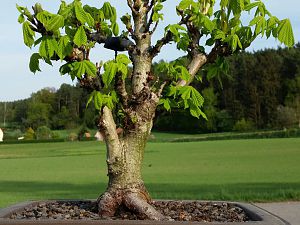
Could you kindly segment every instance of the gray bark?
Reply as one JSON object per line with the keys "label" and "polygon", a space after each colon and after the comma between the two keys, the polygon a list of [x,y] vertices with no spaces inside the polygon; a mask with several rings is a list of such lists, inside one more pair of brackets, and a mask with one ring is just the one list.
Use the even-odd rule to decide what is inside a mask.
{"label": "gray bark", "polygon": [[[111,110],[104,106],[100,125],[103,130],[107,147],[107,161],[109,182],[106,192],[98,198],[99,214],[103,217],[112,217],[115,213],[118,207],[123,204],[132,210],[150,219],[157,220],[163,220],[164,216],[155,210],[151,205],[151,200],[142,180],[142,166],[144,155],[145,146],[151,130],[154,113],[156,106],[156,102],[145,103],[136,109],[137,120],[136,125],[133,129],[129,129],[119,137],[116,131],[116,127]],[[144,112],[149,111],[145,114],[139,114],[139,112]]]}

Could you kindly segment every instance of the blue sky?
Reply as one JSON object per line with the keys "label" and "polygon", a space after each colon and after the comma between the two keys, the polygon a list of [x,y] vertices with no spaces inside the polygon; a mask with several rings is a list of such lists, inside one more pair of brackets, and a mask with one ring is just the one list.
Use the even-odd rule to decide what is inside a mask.
{"label": "blue sky", "polygon": [[[1,3],[0,28],[0,101],[10,101],[28,98],[33,93],[45,87],[53,87],[58,88],[63,83],[72,83],[68,76],[60,76],[58,70],[60,63],[55,63],[53,67],[42,64],[41,66],[42,72],[35,74],[30,73],[28,65],[29,59],[34,50],[27,48],[23,43],[21,26],[17,23],[18,13],[15,7],[16,3],[20,5],[30,7],[35,4],[38,0],[15,0],[3,0]],[[296,42],[300,41],[300,0],[263,0],[270,12],[281,19],[286,18],[290,18],[294,31]],[[165,22],[158,27],[158,33],[154,38],[159,37],[162,33],[165,25],[171,23],[176,23],[178,19],[175,11],[175,7],[180,0],[168,0],[163,4],[165,5],[164,12]],[[257,39],[248,50],[250,51],[268,48],[275,48],[281,43],[271,38],[267,40],[263,39]],[[176,51],[174,46],[169,45],[163,49],[161,53],[156,60],[162,59],[169,60],[175,59],[183,53]],[[93,58],[98,61],[105,60],[113,58],[113,52],[100,48],[94,50]],[[111,4],[117,7],[117,11],[119,16],[128,12],[126,0],[110,0]],[[59,0],[39,0],[46,9],[55,13],[60,3]],[[81,0],[85,3],[97,6],[101,6],[104,1],[100,0]]]}

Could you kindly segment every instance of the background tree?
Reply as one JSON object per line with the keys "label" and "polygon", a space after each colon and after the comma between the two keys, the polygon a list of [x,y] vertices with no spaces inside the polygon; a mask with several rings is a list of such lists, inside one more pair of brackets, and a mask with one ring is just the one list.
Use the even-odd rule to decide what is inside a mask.
{"label": "background tree", "polygon": [[50,115],[52,110],[53,110],[52,106],[54,105],[55,96],[54,89],[46,88],[41,90],[36,93],[32,94],[31,99],[31,100],[28,105],[27,115],[27,119],[26,122],[28,126],[33,128],[34,129],[35,129],[41,126],[49,126],[50,124]]}
{"label": "background tree", "polygon": [[[199,70],[206,64],[212,64],[208,69],[208,77],[219,76],[224,69],[223,58],[233,53],[247,48],[258,35],[274,36],[290,47],[295,44],[289,19],[281,20],[270,14],[261,1],[239,0],[221,0],[217,11],[214,11],[215,0],[182,0],[177,7],[176,11],[179,17],[179,23],[167,25],[163,38],[152,44],[152,37],[163,17],[162,10],[164,0],[128,0],[119,4],[127,4],[131,13],[120,18],[127,28],[119,37],[116,10],[106,1],[101,8],[92,7],[87,5],[83,6],[80,0],[75,0],[69,4],[63,1],[58,12],[54,14],[42,9],[40,4],[34,5],[32,14],[26,7],[17,6],[20,13],[19,20],[23,27],[24,42],[28,47],[39,46],[39,52],[33,54],[30,61],[30,68],[32,72],[40,71],[39,61],[42,60],[49,64],[54,60],[60,60],[66,62],[60,69],[61,74],[69,74],[72,79],[77,79],[82,87],[92,90],[89,102],[94,101],[95,107],[100,111],[99,129],[104,133],[107,147],[107,161],[109,181],[107,190],[98,200],[99,214],[104,217],[112,216],[121,204],[151,219],[163,220],[164,216],[155,210],[150,204],[150,197],[142,181],[141,169],[146,142],[151,130],[156,107],[161,104],[168,110],[172,107],[182,107],[189,110],[193,116],[207,118],[201,109],[204,99],[196,89],[189,85],[195,78]],[[152,72],[152,62],[166,44],[175,41],[177,48],[187,52],[188,56],[187,68],[174,63],[166,64],[163,71],[167,71],[167,78],[163,79]],[[103,44],[107,48],[115,51],[116,55],[115,59],[102,64],[95,64],[90,61],[90,53],[96,43]],[[254,17],[247,26],[241,23],[241,14],[254,10]],[[205,48],[200,45],[200,42],[212,47],[207,54]],[[128,51],[129,58],[123,54],[117,54],[120,51]],[[128,75],[128,66],[132,62],[132,73]],[[115,129],[122,126],[123,132],[118,134]]]}

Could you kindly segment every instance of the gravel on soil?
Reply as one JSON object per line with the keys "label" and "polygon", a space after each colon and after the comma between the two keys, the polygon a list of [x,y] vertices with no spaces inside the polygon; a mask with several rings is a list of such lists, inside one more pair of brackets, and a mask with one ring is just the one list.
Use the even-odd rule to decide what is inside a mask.
{"label": "gravel on soil", "polygon": [[[245,212],[240,208],[233,204],[224,202],[225,203],[221,203],[192,201],[188,202],[182,201],[156,201],[151,204],[171,221],[188,221],[211,222],[245,222],[249,220]],[[10,218],[13,219],[21,219],[44,220],[48,219],[67,220],[102,220],[97,213],[97,203],[94,201],[49,201],[51,202],[40,203],[35,206],[27,207],[22,211],[17,213],[13,213]],[[120,207],[115,216],[110,219],[117,220],[143,220],[143,217],[131,212],[124,207]]]}

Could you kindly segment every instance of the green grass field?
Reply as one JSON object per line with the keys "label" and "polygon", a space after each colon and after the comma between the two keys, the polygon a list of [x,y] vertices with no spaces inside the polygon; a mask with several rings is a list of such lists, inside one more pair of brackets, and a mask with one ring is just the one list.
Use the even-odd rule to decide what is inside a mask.
{"label": "green grass field", "polygon": [[[153,198],[186,199],[204,199],[250,201],[267,201],[300,200],[300,138],[282,139],[237,140],[223,141],[213,141],[178,143],[149,143],[146,150],[144,168],[144,178],[147,186]],[[17,202],[34,199],[54,199],[87,198],[97,198],[100,193],[104,191],[107,183],[105,159],[105,144],[97,142],[64,142],[60,143],[20,144],[0,144],[0,207],[4,207]]]}

